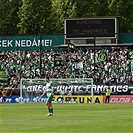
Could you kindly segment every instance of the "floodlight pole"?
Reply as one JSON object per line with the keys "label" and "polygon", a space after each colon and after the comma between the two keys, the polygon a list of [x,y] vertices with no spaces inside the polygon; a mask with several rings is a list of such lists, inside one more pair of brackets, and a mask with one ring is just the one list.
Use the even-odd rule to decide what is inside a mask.
{"label": "floodlight pole", "polygon": [[96,70],[95,72],[96,62],[96,56],[95,58],[96,54],[95,52],[96,48],[96,38],[94,34],[94,81],[95,83],[95,78]]}
{"label": "floodlight pole", "polygon": [[41,23],[40,25],[40,78],[42,78],[42,36],[41,27]]}
{"label": "floodlight pole", "polygon": [[[93,83],[95,84],[96,79],[95,81],[96,77],[95,79],[96,75],[96,56],[95,58],[96,54],[95,52],[96,48],[96,36],[94,34],[94,76],[93,80],[94,78]],[[94,95],[93,88],[92,86],[92,90],[91,90],[93,94],[92,97],[92,103],[94,103]]]}

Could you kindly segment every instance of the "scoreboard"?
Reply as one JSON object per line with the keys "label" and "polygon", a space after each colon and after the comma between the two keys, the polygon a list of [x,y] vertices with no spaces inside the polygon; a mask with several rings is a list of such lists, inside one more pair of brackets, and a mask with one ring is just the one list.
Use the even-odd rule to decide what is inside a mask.
{"label": "scoreboard", "polygon": [[76,43],[77,44],[83,44],[81,43],[88,44],[94,42],[94,36],[96,39],[96,44],[115,44],[117,43],[118,35],[117,36],[118,30],[118,17],[107,17],[105,18],[101,17],[98,17],[94,18],[67,18],[64,20],[65,26],[65,32],[64,30],[65,36],[65,41],[68,42],[68,41],[70,42],[72,41]]}

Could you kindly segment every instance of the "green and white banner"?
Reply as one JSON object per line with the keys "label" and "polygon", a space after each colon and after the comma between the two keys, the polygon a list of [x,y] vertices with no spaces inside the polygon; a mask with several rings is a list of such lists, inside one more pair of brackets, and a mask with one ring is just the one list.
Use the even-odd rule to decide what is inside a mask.
{"label": "green and white banner", "polygon": [[[102,62],[106,61],[107,57],[106,53],[104,52],[106,51],[100,51],[102,52],[97,52],[99,53],[95,54],[95,63],[98,64]],[[94,64],[94,52],[91,57],[92,62],[90,63]]]}
{"label": "green and white banner", "polygon": [[133,74],[133,61],[131,61],[131,70]]}
{"label": "green and white banner", "polygon": [[4,82],[8,81],[9,75],[8,77],[8,72],[3,70],[0,70],[0,82]]}
{"label": "green and white banner", "polygon": [[0,36],[0,51],[7,51],[24,50],[40,50],[40,44],[41,40],[42,40],[42,50],[47,50],[54,49],[52,50],[58,49],[58,45],[60,45],[64,43],[64,36],[62,35],[56,35],[54,36],[50,35],[48,36],[42,36],[42,39],[39,37],[41,36]]}

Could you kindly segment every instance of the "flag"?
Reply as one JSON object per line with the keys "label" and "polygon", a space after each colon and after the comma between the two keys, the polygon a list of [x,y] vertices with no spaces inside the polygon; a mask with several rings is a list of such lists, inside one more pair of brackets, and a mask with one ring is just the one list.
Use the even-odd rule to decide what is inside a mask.
{"label": "flag", "polygon": [[71,43],[69,43],[68,46],[68,48],[73,49],[75,49],[75,45]]}
{"label": "flag", "polygon": [[128,88],[129,90],[133,90],[133,86],[129,86]]}

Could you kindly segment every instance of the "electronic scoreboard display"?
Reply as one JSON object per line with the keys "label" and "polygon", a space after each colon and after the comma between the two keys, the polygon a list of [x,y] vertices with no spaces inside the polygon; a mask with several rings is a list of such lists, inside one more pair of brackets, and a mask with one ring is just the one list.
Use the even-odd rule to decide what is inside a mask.
{"label": "electronic scoreboard display", "polygon": [[85,44],[89,44],[94,38],[95,36],[96,38],[96,43],[101,44],[108,43],[106,44],[117,43],[118,34],[117,36],[118,30],[118,17],[110,17],[102,18],[104,17],[99,18],[97,17],[95,18],[66,18],[64,21],[65,25],[64,32],[65,36],[65,40],[69,40],[75,42],[79,44],[84,42]]}

